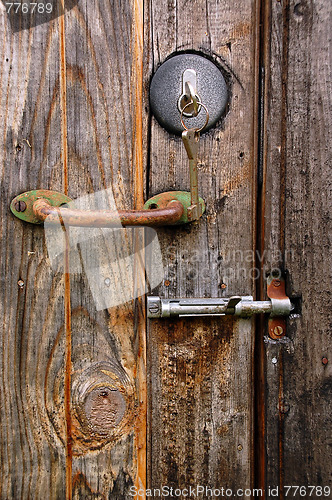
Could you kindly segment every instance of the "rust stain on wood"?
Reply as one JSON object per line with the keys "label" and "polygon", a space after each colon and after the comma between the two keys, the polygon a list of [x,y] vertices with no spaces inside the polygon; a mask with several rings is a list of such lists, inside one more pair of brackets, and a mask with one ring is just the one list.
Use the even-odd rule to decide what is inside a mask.
{"label": "rust stain on wood", "polygon": [[[67,81],[66,58],[65,28],[65,19],[63,14],[59,18],[59,40],[60,62],[60,97],[61,119],[61,154],[63,165],[64,189],[64,194],[68,195],[68,154],[67,131]],[[64,12],[64,0],[60,0],[61,7]]]}
{"label": "rust stain on wood", "polygon": [[134,123],[133,136],[133,156],[135,172],[134,183],[134,197],[135,209],[141,208],[144,204],[143,183],[144,174],[143,171],[143,134],[142,130],[143,124],[143,40],[143,0],[134,0],[134,57],[132,75],[132,80],[134,83],[134,93],[132,97],[134,101],[132,104]]}
{"label": "rust stain on wood", "polygon": [[232,45],[238,43],[249,36],[251,32],[252,28],[252,23],[242,21],[234,26],[232,30],[228,36],[221,40],[221,44],[219,46],[219,52],[226,56],[232,49]]}
{"label": "rust stain on wood", "polygon": [[252,23],[250,23],[242,21],[234,26],[229,39],[230,42],[236,42],[237,40],[245,38],[249,36],[251,32],[252,27]]}
{"label": "rust stain on wood", "polygon": [[[71,314],[70,280],[69,257],[69,250],[70,248],[68,230],[65,230],[65,245],[66,245],[64,257],[65,261],[64,266],[65,292],[64,294],[65,312],[66,349],[65,358],[64,400],[65,409],[66,427],[66,500],[72,500],[72,462],[73,458],[72,439],[71,391],[72,349]],[[68,153],[67,130],[67,89],[66,66],[65,20],[64,14],[59,16],[59,41],[60,63],[60,98],[61,120],[61,155],[63,166],[63,183],[64,193],[68,195]],[[60,0],[60,6],[65,13],[64,4],[64,0]]]}
{"label": "rust stain on wood", "polygon": [[[144,183],[143,160],[143,70],[143,57],[144,13],[142,0],[134,0],[134,24],[133,28],[134,36],[134,53],[132,73],[132,80],[134,83],[134,91],[132,97],[135,101],[132,104],[134,122],[132,147],[133,152],[134,176],[134,208],[138,209],[142,207],[144,203],[144,196],[143,187]],[[147,402],[146,369],[146,332],[144,302],[140,297],[135,301],[135,333],[138,338],[137,367],[137,377],[139,404],[138,416],[135,428],[135,438],[137,458],[137,475],[135,483],[137,488],[146,488],[146,456]],[[135,259],[135,281],[134,286],[138,289],[144,289],[144,273],[139,259]],[[139,247],[139,240],[137,244]]]}
{"label": "rust stain on wood", "polygon": [[223,191],[222,195],[227,196],[237,189],[243,186],[243,184],[247,184],[252,181],[252,166],[251,162],[246,162],[230,180],[225,183],[223,187]]}

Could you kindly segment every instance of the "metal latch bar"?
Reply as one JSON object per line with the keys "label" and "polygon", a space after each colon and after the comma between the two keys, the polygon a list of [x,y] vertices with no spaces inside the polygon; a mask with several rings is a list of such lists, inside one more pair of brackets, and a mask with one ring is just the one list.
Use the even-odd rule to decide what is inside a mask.
{"label": "metal latch bar", "polygon": [[147,298],[148,318],[156,318],[213,316],[233,315],[240,317],[249,317],[255,314],[269,314],[268,327],[269,336],[273,339],[279,339],[286,335],[286,316],[289,316],[294,307],[286,294],[284,277],[276,278],[269,276],[267,282],[267,295],[270,300],[264,301],[254,301],[252,296],[235,296],[228,298],[197,298],[165,299],[155,296],[151,296]]}
{"label": "metal latch bar", "polygon": [[231,315],[243,317],[249,317],[255,314],[262,314],[266,313],[272,316],[288,316],[293,308],[289,298],[280,300],[274,299],[263,301],[254,301],[252,296],[234,296],[230,298],[193,298],[171,299],[165,299],[155,296],[149,296],[147,300],[148,318],[162,318],[192,316],[216,316]]}

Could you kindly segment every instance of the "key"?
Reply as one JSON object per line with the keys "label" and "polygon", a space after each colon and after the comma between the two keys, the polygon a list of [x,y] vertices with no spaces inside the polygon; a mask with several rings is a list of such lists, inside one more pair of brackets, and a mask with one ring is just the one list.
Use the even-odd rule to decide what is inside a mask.
{"label": "key", "polygon": [[202,208],[199,202],[198,187],[197,160],[199,133],[196,129],[190,129],[183,131],[182,138],[189,160],[190,180],[191,202],[191,206],[187,208],[188,220],[198,220],[202,213]]}

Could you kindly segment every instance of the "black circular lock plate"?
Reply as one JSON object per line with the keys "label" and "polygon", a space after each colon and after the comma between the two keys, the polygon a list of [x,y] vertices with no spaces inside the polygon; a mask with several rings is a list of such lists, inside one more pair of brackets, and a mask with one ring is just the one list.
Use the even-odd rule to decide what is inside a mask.
{"label": "black circular lock plate", "polygon": [[[196,76],[197,94],[203,104],[207,107],[209,114],[209,120],[202,133],[215,126],[222,116],[225,110],[228,99],[228,92],[226,83],[222,73],[218,67],[211,61],[205,57],[200,56],[196,54],[181,54],[170,58],[161,65],[152,78],[150,88],[150,104],[152,112],[161,126],[171,133],[180,135],[184,129],[181,123],[181,114],[178,107],[178,100],[182,93],[182,79],[184,71],[188,69],[192,69],[196,71]],[[199,128],[204,125],[206,118],[206,113],[202,107],[197,117],[185,118],[184,121],[188,128]]]}

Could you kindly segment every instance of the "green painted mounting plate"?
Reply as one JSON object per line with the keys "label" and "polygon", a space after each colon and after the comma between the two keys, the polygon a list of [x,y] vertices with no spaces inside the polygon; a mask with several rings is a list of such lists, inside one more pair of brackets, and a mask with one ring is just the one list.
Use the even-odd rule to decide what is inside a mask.
{"label": "green painted mounting plate", "polygon": [[[157,209],[166,208],[169,202],[176,200],[182,203],[184,208],[184,212],[181,218],[178,222],[174,223],[174,225],[178,225],[185,224],[191,222],[190,218],[188,216],[187,210],[191,205],[191,193],[182,191],[172,191],[158,194],[148,200],[144,205],[143,209],[147,210],[150,209]],[[205,204],[203,199],[199,198],[200,203],[202,208],[202,215],[205,211]]]}
{"label": "green painted mounting plate", "polygon": [[10,208],[13,214],[20,219],[27,222],[37,224],[43,224],[39,219],[37,219],[33,211],[33,205],[35,201],[42,198],[47,200],[51,205],[55,207],[59,207],[68,203],[72,201],[69,197],[61,193],[49,190],[34,190],[32,191],[26,192],[19,195],[14,198],[11,203]]}

